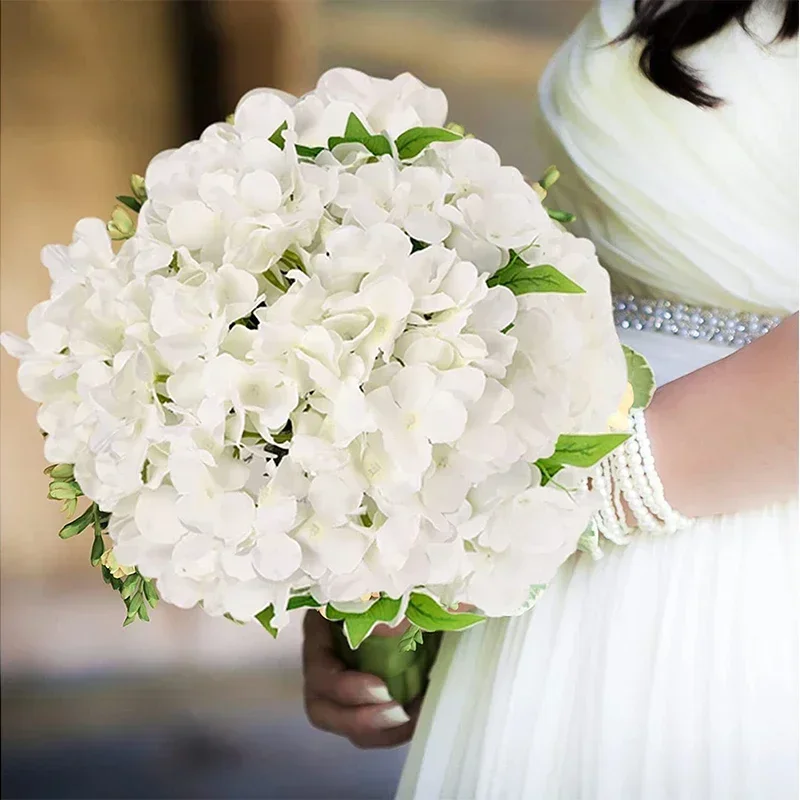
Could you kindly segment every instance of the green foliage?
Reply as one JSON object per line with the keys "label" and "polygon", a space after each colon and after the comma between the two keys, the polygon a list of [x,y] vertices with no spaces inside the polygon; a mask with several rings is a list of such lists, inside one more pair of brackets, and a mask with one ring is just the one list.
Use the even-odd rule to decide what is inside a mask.
{"label": "green foliage", "polygon": [[401,608],[401,601],[386,597],[382,597],[377,600],[365,611],[358,613],[349,613],[340,611],[328,603],[324,614],[328,619],[344,623],[345,636],[351,648],[356,649],[378,623],[392,623],[397,621]]}
{"label": "green foliage", "polygon": [[332,150],[337,145],[345,143],[358,143],[364,145],[373,155],[378,156],[391,154],[392,150],[389,140],[383,135],[372,135],[353,112],[349,116],[344,135],[340,137],[330,137],[328,141],[328,148]]}
{"label": "green foliage", "polygon": [[[106,550],[104,537],[110,517],[109,513],[101,511],[97,503],[91,503],[79,517],[73,519],[63,526],[59,533],[59,538],[68,539],[81,533],[89,527],[93,528],[93,539],[90,554],[91,566],[101,566],[101,572],[104,582],[120,593],[125,603],[127,611],[124,625],[130,624],[137,619],[149,621],[147,606],[156,607],[159,597],[154,583],[136,571],[124,578],[116,578],[103,560]],[[52,478],[48,496],[54,499],[63,500],[70,517],[74,512],[78,498],[84,495],[74,477],[73,466],[66,464],[50,465],[44,472]]]}
{"label": "green foliage", "polygon": [[512,250],[510,254],[509,262],[487,280],[487,285],[491,287],[499,285],[506,286],[516,295],[521,295],[534,292],[546,292],[572,294],[584,293],[584,289],[574,282],[553,266],[549,265],[530,266],[521,258],[519,254]]}
{"label": "green foliage", "polygon": [[43,473],[55,480],[72,480],[74,477],[74,469],[72,464],[56,464],[48,466]]}
{"label": "green foliage", "polygon": [[563,465],[552,459],[544,458],[534,462],[541,474],[541,486],[546,486],[564,467]]}
{"label": "green foliage", "polygon": [[136,228],[132,220],[123,206],[118,206],[112,211],[111,218],[107,223],[107,228],[110,238],[116,241],[128,239],[134,236]]}
{"label": "green foliage", "polygon": [[447,631],[455,631],[462,630],[484,621],[484,617],[480,614],[452,612],[445,609],[435,600],[427,595],[420,593],[413,593],[410,598],[406,614],[410,622],[426,632]]}
{"label": "green foliage", "polygon": [[[63,501],[62,511],[69,517],[73,515],[77,508],[78,499],[83,495],[78,483],[74,480],[73,466],[68,464],[58,464],[47,467],[44,472],[52,479],[49,485],[48,498]],[[65,536],[61,538],[69,538]]]}
{"label": "green foliage", "polygon": [[633,409],[643,409],[648,406],[656,390],[656,383],[653,371],[646,359],[640,354],[624,344],[622,348],[625,355],[628,377],[628,382],[632,385],[634,396]]}
{"label": "green foliage", "polygon": [[306,607],[309,608],[318,608],[321,604],[316,601],[311,595],[297,595],[290,598],[287,604],[287,610],[294,610]]}
{"label": "green foliage", "polygon": [[137,620],[149,621],[148,604],[152,609],[158,604],[159,596],[153,581],[144,577],[137,571],[123,579],[114,578],[107,568],[103,565],[104,577],[107,573],[110,578],[109,582],[119,592],[125,604],[127,613],[123,626],[127,626]]}
{"label": "green foliage", "polygon": [[147,194],[144,177],[136,174],[132,174],[130,180],[130,185],[132,193],[135,199],[142,205],[147,200]]}
{"label": "green foliage", "polygon": [[68,539],[80,533],[93,523],[94,517],[94,508],[91,506],[77,518],[67,523],[59,532],[59,537],[63,539]]}
{"label": "green foliage", "polygon": [[117,201],[124,205],[136,213],[138,213],[141,209],[142,205],[135,197],[124,195],[116,196]]}
{"label": "green foliage", "polygon": [[296,145],[295,149],[299,157],[314,159],[317,155],[326,149],[323,147],[311,147],[300,145]]}
{"label": "green foliage", "polygon": [[560,177],[560,173],[554,165],[550,165],[545,171],[542,177],[538,182],[542,188],[546,193],[555,184]]}
{"label": "green foliage", "polygon": [[424,643],[423,632],[417,625],[411,624],[405,633],[401,637],[399,645],[401,652],[414,652],[418,647]]}
{"label": "green foliage", "polygon": [[420,154],[429,144],[436,142],[443,142],[456,141],[463,138],[463,128],[461,131],[444,128],[430,127],[415,127],[404,132],[397,138],[396,143],[399,158],[404,160],[413,158]]}
{"label": "green foliage", "polygon": [[565,224],[575,222],[576,216],[570,212],[547,208],[547,212],[550,218],[560,223]]}
{"label": "green foliage", "polygon": [[256,619],[273,638],[277,638],[278,632],[271,623],[275,615],[274,609],[272,604],[271,604],[256,615]]}
{"label": "green foliage", "polygon": [[629,433],[609,433],[607,434],[562,434],[557,441],[554,452],[549,458],[537,460],[536,465],[541,469],[540,462],[545,462],[547,469],[554,465],[571,466],[582,468],[587,468],[596,464],[629,438]]}
{"label": "green foliage", "polygon": [[595,523],[591,522],[582,534],[578,542],[578,550],[588,553],[592,558],[596,560],[602,557],[602,551],[599,545],[599,532]]}
{"label": "green foliage", "polygon": [[275,145],[280,149],[284,149],[285,141],[283,134],[288,127],[288,123],[284,121],[269,138],[269,141]]}

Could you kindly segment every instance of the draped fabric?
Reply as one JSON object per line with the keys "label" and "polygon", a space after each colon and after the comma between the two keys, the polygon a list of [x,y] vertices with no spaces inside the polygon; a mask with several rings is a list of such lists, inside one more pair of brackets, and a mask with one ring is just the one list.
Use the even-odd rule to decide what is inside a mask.
{"label": "draped fabric", "polygon": [[563,173],[551,199],[578,214],[577,230],[592,239],[618,286],[701,304],[742,310],[795,312],[798,306],[798,83],[797,40],[771,44],[783,16],[768,11],[772,4],[764,0],[748,18],[749,34],[735,23],[709,41],[680,55],[700,73],[709,89],[726,102],[720,109],[702,109],[667,94],[648,81],[637,68],[639,44],[608,45],[629,22],[629,0],[606,0],[592,12],[554,58],[541,81],[538,139]]}

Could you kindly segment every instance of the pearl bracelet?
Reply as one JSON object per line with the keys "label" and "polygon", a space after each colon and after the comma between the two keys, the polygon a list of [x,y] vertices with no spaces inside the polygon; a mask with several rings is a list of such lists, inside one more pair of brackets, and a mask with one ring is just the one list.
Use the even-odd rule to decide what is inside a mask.
{"label": "pearl bracelet", "polygon": [[[601,497],[601,507],[595,515],[594,521],[599,531],[611,541],[620,544],[627,542],[634,530],[653,535],[673,533],[690,525],[690,520],[673,509],[666,500],[663,485],[656,470],[645,422],[644,414],[640,409],[631,414],[632,436],[620,447],[601,463],[596,473],[593,484]],[[621,500],[623,497],[636,521],[635,530],[628,526]]]}

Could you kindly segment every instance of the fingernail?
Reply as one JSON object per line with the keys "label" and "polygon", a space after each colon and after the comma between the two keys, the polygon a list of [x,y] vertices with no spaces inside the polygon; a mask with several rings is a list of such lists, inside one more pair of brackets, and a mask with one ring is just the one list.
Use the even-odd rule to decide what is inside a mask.
{"label": "fingernail", "polygon": [[380,685],[382,686],[371,686],[366,690],[371,702],[378,704],[391,703],[393,700],[386,686]]}
{"label": "fingernail", "polygon": [[395,705],[385,709],[378,714],[378,721],[379,727],[389,728],[398,726],[409,722],[410,718],[400,704]]}

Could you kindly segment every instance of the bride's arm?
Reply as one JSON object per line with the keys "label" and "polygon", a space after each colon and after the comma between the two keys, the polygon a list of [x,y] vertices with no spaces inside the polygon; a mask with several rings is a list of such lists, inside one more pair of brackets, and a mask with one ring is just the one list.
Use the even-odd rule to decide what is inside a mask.
{"label": "bride's arm", "polygon": [[786,500],[796,495],[798,484],[798,317],[797,313],[771,332],[731,356],[665,385],[658,390],[645,416],[657,470],[664,486],[665,496],[671,505],[686,516],[698,517],[743,511]]}

